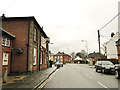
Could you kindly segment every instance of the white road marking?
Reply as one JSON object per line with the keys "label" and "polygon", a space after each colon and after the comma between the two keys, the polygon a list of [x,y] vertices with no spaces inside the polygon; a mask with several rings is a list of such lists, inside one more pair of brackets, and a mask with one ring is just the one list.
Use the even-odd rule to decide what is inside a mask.
{"label": "white road marking", "polygon": [[99,82],[96,82],[108,90],[110,90],[108,87]]}
{"label": "white road marking", "polygon": [[88,77],[88,78],[93,79],[92,77],[85,73],[82,73]]}
{"label": "white road marking", "polygon": [[[108,87],[97,81],[97,83],[108,90],[110,90]],[[92,77],[85,73],[82,73],[89,78],[94,80]]]}

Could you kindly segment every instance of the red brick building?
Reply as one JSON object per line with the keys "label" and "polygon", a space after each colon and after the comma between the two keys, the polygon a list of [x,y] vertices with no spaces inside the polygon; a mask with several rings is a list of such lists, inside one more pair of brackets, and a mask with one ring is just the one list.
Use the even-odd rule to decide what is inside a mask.
{"label": "red brick building", "polygon": [[2,74],[3,74],[6,67],[8,70],[8,74],[10,74],[11,70],[12,62],[11,64],[12,60],[12,53],[13,43],[12,43],[15,38],[16,37],[5,30],[1,29],[0,29],[2,33],[2,37],[0,41],[2,41],[0,43],[2,43],[2,59],[0,60],[2,65]]}
{"label": "red brick building", "polygon": [[71,62],[71,56],[67,54],[66,54],[63,52],[58,52],[57,54],[53,55],[53,62],[57,62],[58,60],[64,63],[65,63]]}
{"label": "red brick building", "polygon": [[[13,52],[12,61],[11,72],[30,72],[47,68],[47,64],[44,63],[49,61],[44,59],[47,57],[48,57],[47,51],[48,47],[47,49],[48,44],[46,44],[46,38],[48,38],[44,31],[43,30],[34,17],[35,16],[29,17],[8,17],[2,16],[2,28],[14,35],[16,36],[16,38],[13,42]],[[43,44],[41,44],[42,39],[43,37],[44,47],[44,51],[43,48]]]}

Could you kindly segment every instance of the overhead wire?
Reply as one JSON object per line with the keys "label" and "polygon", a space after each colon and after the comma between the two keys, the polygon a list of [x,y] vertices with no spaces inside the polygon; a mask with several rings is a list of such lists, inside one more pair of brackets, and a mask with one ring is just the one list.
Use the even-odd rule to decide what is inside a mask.
{"label": "overhead wire", "polygon": [[120,15],[120,12],[115,16],[107,23],[102,27],[98,30],[101,30],[107,26],[109,24],[117,17]]}

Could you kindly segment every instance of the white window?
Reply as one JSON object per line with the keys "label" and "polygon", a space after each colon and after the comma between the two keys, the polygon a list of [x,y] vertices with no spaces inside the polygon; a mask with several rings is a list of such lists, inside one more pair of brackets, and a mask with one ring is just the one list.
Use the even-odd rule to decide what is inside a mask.
{"label": "white window", "polygon": [[44,63],[43,62],[43,51],[41,51],[41,59],[40,64]]}
{"label": "white window", "polygon": [[8,59],[9,53],[4,52],[3,55],[3,65],[8,65]]}
{"label": "white window", "polygon": [[36,40],[37,32],[36,28],[35,27],[34,30],[34,41],[38,41]]}
{"label": "white window", "polygon": [[10,47],[10,39],[6,38],[7,37],[2,37],[2,45],[5,46]]}
{"label": "white window", "polygon": [[55,60],[54,60],[56,63],[56,58],[57,58],[55,55]]}
{"label": "white window", "polygon": [[34,50],[34,56],[33,65],[36,65],[36,58],[37,52],[35,47]]}

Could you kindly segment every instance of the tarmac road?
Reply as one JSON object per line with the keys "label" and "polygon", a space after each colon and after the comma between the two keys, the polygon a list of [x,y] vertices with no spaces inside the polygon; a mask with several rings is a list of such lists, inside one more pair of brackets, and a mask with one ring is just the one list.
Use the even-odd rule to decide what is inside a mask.
{"label": "tarmac road", "polygon": [[112,88],[116,88],[114,90],[119,90],[117,89],[119,84],[120,80],[116,79],[115,80],[115,76],[110,74],[104,74],[95,72],[95,68],[92,67],[86,64],[67,64],[65,65],[59,69],[52,75],[48,81],[46,81],[46,85],[42,88],[80,88],[97,89],[101,88],[107,90],[113,90]]}

